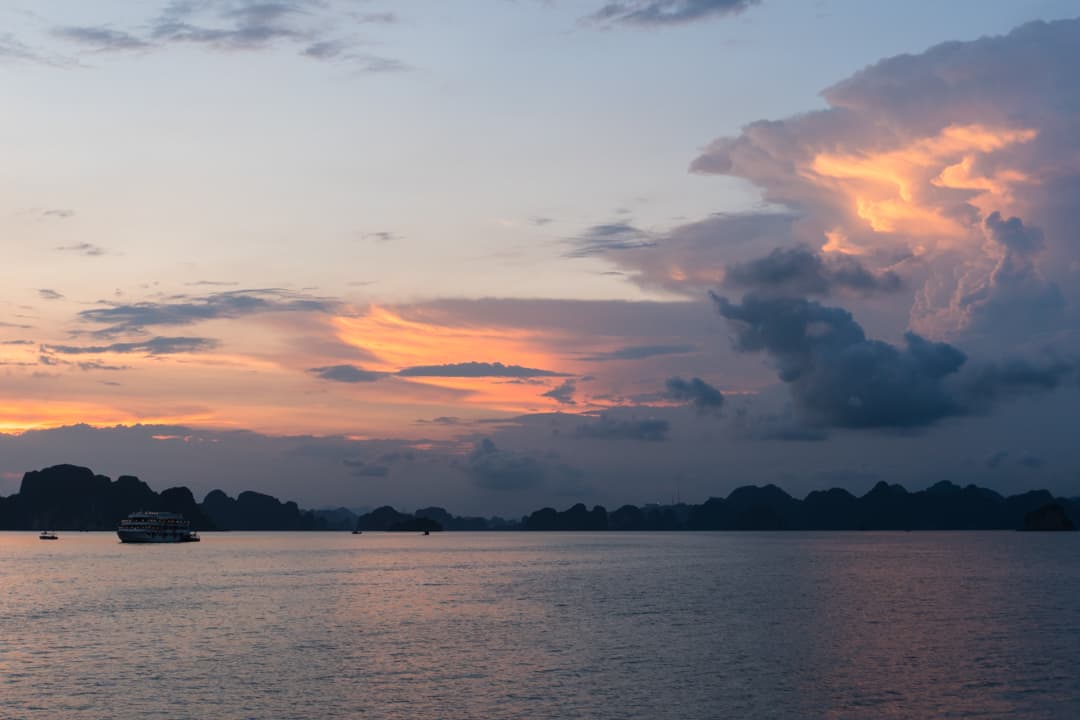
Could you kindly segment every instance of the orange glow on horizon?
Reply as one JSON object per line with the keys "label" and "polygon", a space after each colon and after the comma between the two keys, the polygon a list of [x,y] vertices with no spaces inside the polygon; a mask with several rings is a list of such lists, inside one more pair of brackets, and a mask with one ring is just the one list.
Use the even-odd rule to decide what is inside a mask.
{"label": "orange glow on horizon", "polygon": [[0,406],[0,433],[17,435],[28,431],[53,429],[80,424],[98,428],[141,425],[206,425],[215,420],[218,426],[228,425],[208,412],[199,412],[153,415],[144,415],[97,403],[61,401],[28,401],[18,404],[9,403]]}

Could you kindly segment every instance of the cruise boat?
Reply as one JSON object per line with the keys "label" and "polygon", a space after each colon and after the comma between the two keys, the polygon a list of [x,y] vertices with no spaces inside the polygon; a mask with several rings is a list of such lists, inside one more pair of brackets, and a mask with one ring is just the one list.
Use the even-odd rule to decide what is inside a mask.
{"label": "cruise boat", "polygon": [[42,530],[39,536],[39,539],[44,540],[54,540],[58,539],[58,536],[50,530]]}
{"label": "cruise boat", "polygon": [[166,512],[137,511],[131,514],[126,519],[122,520],[117,532],[121,542],[128,543],[165,543],[198,542],[200,539],[196,532],[190,530],[190,523],[181,514]]}

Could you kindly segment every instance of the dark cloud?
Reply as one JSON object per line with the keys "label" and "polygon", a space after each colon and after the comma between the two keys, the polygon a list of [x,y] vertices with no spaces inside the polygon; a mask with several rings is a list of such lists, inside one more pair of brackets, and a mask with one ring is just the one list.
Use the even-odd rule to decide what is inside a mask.
{"label": "dark cloud", "polygon": [[542,227],[550,224],[555,221],[553,218],[542,216],[534,216],[529,219],[530,224],[535,226]]}
{"label": "dark cloud", "polygon": [[521,490],[533,488],[543,483],[548,472],[546,465],[541,459],[533,456],[499,449],[490,438],[483,438],[476,446],[467,458],[466,469],[477,487],[492,490]]}
{"label": "dark cloud", "polygon": [[665,383],[667,397],[680,402],[692,403],[699,413],[718,412],[724,404],[724,397],[721,391],[699,378],[695,377],[689,380],[678,377],[671,377]]}
{"label": "dark cloud", "polygon": [[562,404],[571,405],[576,404],[574,397],[576,390],[576,385],[573,379],[565,381],[556,387],[540,395],[546,397],[554,399]]}
{"label": "dark cloud", "polygon": [[0,345],[32,345],[36,343],[31,340],[19,339],[13,340],[6,340],[0,341]]}
{"label": "dark cloud", "polygon": [[656,246],[655,238],[649,233],[625,222],[614,222],[605,224],[595,225],[585,230],[582,234],[567,241],[572,248],[564,253],[565,257],[577,258],[602,255],[615,251],[632,250]]}
{"label": "dark cloud", "polygon": [[416,424],[430,424],[451,426],[452,425],[459,425],[463,422],[461,418],[453,416],[441,416],[430,419],[420,419],[416,420]]}
{"label": "dark cloud", "polygon": [[373,382],[385,377],[386,373],[371,371],[352,365],[344,364],[331,366],[312,368],[307,371],[323,379],[337,382],[350,383],[358,383]]}
{"label": "dark cloud", "polygon": [[726,285],[767,293],[829,296],[835,289],[846,289],[865,294],[895,292],[903,286],[899,277],[892,271],[877,273],[871,272],[857,259],[847,255],[834,253],[825,258],[804,245],[790,248],[776,248],[766,256],[742,263],[735,263],[728,267],[725,276]]}
{"label": "dark cloud", "polygon": [[0,327],[12,328],[19,329],[31,329],[33,326],[26,324],[13,323],[2,321],[0,321]]}
{"label": "dark cloud", "polygon": [[43,352],[67,355],[111,353],[144,353],[148,355],[159,355],[202,352],[214,349],[219,345],[218,341],[212,339],[199,337],[164,337],[158,336],[145,341],[112,343],[107,345],[83,346],[59,345],[41,345]]}
{"label": "dark cloud", "polygon": [[115,365],[106,364],[99,361],[86,361],[76,363],[76,365],[80,370],[87,371],[99,370],[104,371],[120,371],[130,369],[129,366]]}
{"label": "dark cloud", "polygon": [[39,297],[45,300],[59,300],[64,298],[64,295],[52,289],[42,288],[37,290]]}
{"label": "dark cloud", "polygon": [[579,359],[588,362],[603,362],[617,360],[636,360],[659,356],[687,354],[695,352],[699,349],[693,345],[637,345],[623,347],[618,349],[586,356]]}
{"label": "dark cloud", "polygon": [[148,49],[154,46],[150,43],[126,32],[121,31],[102,26],[67,26],[53,29],[54,34],[63,39],[86,46],[96,52],[118,52]]}
{"label": "dark cloud", "polygon": [[911,332],[905,334],[906,347],[900,348],[885,342],[867,339],[862,329],[845,309],[823,306],[807,299],[762,297],[750,293],[739,305],[713,294],[718,309],[734,329],[736,348],[743,352],[766,352],[776,365],[780,379],[789,387],[796,406],[812,424],[853,428],[924,426],[963,411],[945,387],[945,379],[959,370],[966,360],[965,354],[951,345],[929,341]]}
{"label": "dark cloud", "polygon": [[84,242],[65,246],[58,246],[54,249],[61,252],[67,252],[80,254],[86,256],[94,257],[106,254],[105,249],[90,243]]}
{"label": "dark cloud", "polygon": [[580,424],[575,429],[575,436],[580,438],[645,441],[652,442],[660,442],[666,440],[670,427],[669,421],[661,419],[646,419],[642,420],[626,419],[617,419],[605,415],[595,422]]}
{"label": "dark cloud", "polygon": [[187,325],[206,320],[234,318],[256,314],[283,312],[330,312],[337,307],[336,303],[325,299],[312,297],[280,289],[271,288],[220,292],[201,297],[181,295],[164,302],[142,302],[130,304],[119,304],[82,311],[77,315],[82,322],[105,326],[93,332],[105,336],[121,333],[140,333],[149,327]]}
{"label": "dark cloud", "polygon": [[987,467],[991,469],[997,469],[1002,463],[1009,455],[1008,451],[998,451],[988,458],[986,462]]}
{"label": "dark cloud", "polygon": [[403,377],[502,377],[525,378],[550,377],[566,377],[567,374],[547,370],[530,368],[514,365],[505,365],[499,362],[490,363],[484,362],[466,362],[441,365],[417,366],[401,369],[397,374]]}
{"label": "dark cloud", "polygon": [[608,3],[585,19],[590,22],[611,25],[617,24],[630,26],[653,27],[683,24],[722,16],[738,14],[757,4],[761,0],[622,0]]}
{"label": "dark cloud", "polygon": [[723,297],[712,295],[720,312],[735,330],[735,349],[744,352],[765,352],[775,364],[780,380],[785,383],[803,420],[815,425],[854,428],[908,428],[924,426],[950,416],[989,411],[1003,399],[1053,390],[1077,378],[1080,362],[1053,358],[1040,362],[1019,358],[967,366],[967,355],[950,344],[930,341],[912,332],[906,332],[904,348],[868,338],[847,310],[799,298],[765,297],[749,293],[738,305]]}

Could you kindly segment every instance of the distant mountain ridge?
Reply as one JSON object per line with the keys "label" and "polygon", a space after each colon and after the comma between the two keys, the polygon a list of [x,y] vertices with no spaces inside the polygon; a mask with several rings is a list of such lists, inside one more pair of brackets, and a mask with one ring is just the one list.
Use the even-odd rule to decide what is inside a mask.
{"label": "distant mountain ridge", "polygon": [[600,531],[609,530],[977,530],[1018,529],[1043,530],[1075,529],[1071,518],[1080,517],[1080,498],[1056,498],[1044,489],[1006,497],[973,484],[964,487],[945,481],[918,492],[882,482],[860,497],[838,488],[811,492],[800,501],[774,485],[738,487],[725,498],[711,498],[701,504],[623,506],[610,512],[600,505],[590,509],[579,503],[562,512],[548,506],[517,521],[477,517],[456,517],[440,507],[426,507],[408,515],[387,505],[360,515],[343,508],[316,511],[299,509],[297,503],[246,490],[233,499],[221,490],[210,491],[200,504],[187,487],[173,487],[158,493],[136,477],[124,474],[113,481],[86,468],[73,465],[60,465],[25,473],[18,494],[0,498],[0,530],[113,530],[125,516],[139,509],[181,512],[199,530],[358,530],[381,531],[460,530]]}
{"label": "distant mountain ridge", "polygon": [[108,477],[95,474],[88,468],[65,464],[25,473],[18,494],[0,499],[0,529],[114,530],[129,513],[139,510],[181,512],[197,530],[233,529],[238,530],[300,530],[323,529],[313,513],[301,511],[294,502],[281,503],[271,496],[253,492],[242,492],[235,500],[219,490],[211,491],[201,504],[196,502],[190,490],[185,487],[170,488],[158,493],[136,477],[122,474],[113,482]]}

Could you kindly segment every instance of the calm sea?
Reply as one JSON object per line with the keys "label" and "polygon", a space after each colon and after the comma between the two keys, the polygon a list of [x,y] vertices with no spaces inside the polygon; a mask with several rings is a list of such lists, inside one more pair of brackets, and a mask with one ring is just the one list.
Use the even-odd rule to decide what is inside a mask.
{"label": "calm sea", "polygon": [[429,536],[368,533],[208,533],[199,545],[121,546],[113,534],[68,532],[52,543],[27,533],[0,533],[0,718],[805,718],[1080,718],[1080,534],[964,533],[751,533],[606,534],[448,533]]}

